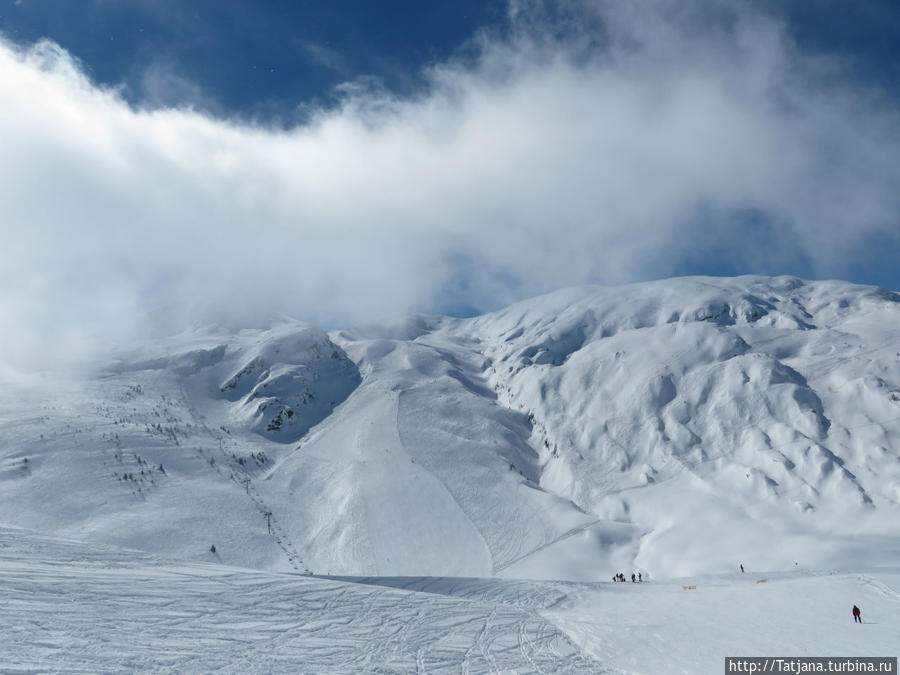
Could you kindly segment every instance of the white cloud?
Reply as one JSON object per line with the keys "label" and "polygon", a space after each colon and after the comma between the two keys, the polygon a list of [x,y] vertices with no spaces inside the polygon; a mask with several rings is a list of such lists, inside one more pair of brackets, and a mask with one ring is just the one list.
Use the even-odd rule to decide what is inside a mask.
{"label": "white cloud", "polygon": [[[47,42],[26,50],[0,43],[0,235],[2,353],[18,361],[89,345],[96,336],[118,336],[160,307],[191,307],[189,315],[241,323],[280,311],[324,322],[367,319],[387,313],[431,306],[446,284],[468,286],[470,297],[449,300],[487,307],[562,285],[667,276],[718,224],[694,216],[704,210],[723,214],[750,209],[769,214],[799,251],[823,271],[840,270],[844,253],[873,234],[896,234],[900,156],[897,112],[853,85],[829,64],[798,54],[776,22],[748,13],[733,13],[699,27],[697,13],[675,11],[676,4],[612,3],[569,6],[568,41],[549,39],[540,5],[517,6],[511,39],[482,38],[478,59],[440,64],[430,72],[431,91],[405,101],[373,88],[348,86],[341,109],[319,112],[308,125],[281,132],[177,109],[132,110],[115,92],[96,88],[63,50]],[[755,249],[747,260],[767,255]]]}

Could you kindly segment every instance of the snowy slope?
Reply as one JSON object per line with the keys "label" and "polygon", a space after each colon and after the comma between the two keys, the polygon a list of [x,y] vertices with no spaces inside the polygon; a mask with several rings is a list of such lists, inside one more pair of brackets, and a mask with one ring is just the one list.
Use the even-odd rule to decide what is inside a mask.
{"label": "snowy slope", "polygon": [[579,288],[544,296],[472,320],[414,317],[402,322],[328,334],[308,324],[282,320],[270,328],[233,333],[211,327],[110,352],[108,361],[76,373],[5,376],[0,395],[0,522],[61,536],[127,547],[193,561],[337,575],[419,575],[599,580],[637,568],[652,579],[735,571],[740,561],[754,570],[858,569],[862,565],[895,563],[900,541],[900,296],[879,289],[790,278],[741,277],[736,279],[686,278],[615,288]]}
{"label": "snowy slope", "polygon": [[498,405],[483,378],[484,358],[431,334],[429,342],[377,338],[345,342],[344,346],[365,375],[363,383],[336,416],[321,425],[259,483],[259,489],[278,510],[291,515],[285,520],[288,533],[308,554],[311,568],[328,573],[490,575],[536,549],[596,520],[572,504],[538,488],[537,456],[527,442],[531,429],[524,416]]}
{"label": "snowy slope", "polygon": [[463,599],[284,574],[266,573],[219,565],[174,563],[135,552],[48,538],[21,530],[0,528],[0,670],[7,672],[125,672],[331,673],[496,672],[599,673],[604,671],[535,610],[474,599]]}
{"label": "snowy slope", "polygon": [[253,484],[289,447],[289,442],[326,417],[359,385],[358,369],[322,331],[306,324],[291,323],[263,331],[251,331],[233,335],[214,330],[194,332],[118,354],[89,375],[46,373],[9,381],[0,394],[0,427],[4,436],[0,469],[2,521],[62,535],[184,557],[267,568],[304,570],[302,559],[283,536],[278,516],[258,496]]}
{"label": "snowy slope", "polygon": [[580,289],[546,296],[473,321],[464,329],[482,344],[492,362],[490,380],[506,404],[527,413],[536,421],[532,443],[541,453],[541,486],[601,517],[633,523],[643,534],[633,565],[660,576],[733,570],[740,559],[768,569],[789,569],[795,564],[816,567],[895,560],[900,547],[900,294],[835,282],[805,283],[797,279],[744,277],[736,279],[690,278],[611,289]]}
{"label": "snowy slope", "polygon": [[[133,551],[51,538],[21,529],[0,528],[0,671],[18,672],[441,673],[722,673],[725,655],[760,656],[895,656],[897,619],[900,608],[900,573],[751,575],[637,584],[508,581],[493,579],[398,578],[328,580],[203,563],[176,562]],[[863,609],[864,624],[853,625],[849,610],[854,602]]]}

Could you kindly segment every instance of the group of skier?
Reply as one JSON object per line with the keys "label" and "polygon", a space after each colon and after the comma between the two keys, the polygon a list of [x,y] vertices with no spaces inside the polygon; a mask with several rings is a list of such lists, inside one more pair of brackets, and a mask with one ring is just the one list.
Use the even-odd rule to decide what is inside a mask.
{"label": "group of skier", "polygon": [[[642,582],[642,573],[640,572],[630,574],[632,583]],[[624,574],[618,573],[613,576],[613,582],[626,582],[627,580]]]}

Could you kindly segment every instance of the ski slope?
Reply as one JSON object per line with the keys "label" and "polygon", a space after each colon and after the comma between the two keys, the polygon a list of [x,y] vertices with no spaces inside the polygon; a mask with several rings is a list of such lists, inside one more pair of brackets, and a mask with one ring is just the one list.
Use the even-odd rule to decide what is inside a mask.
{"label": "ski slope", "polygon": [[[235,331],[202,325],[172,337],[111,346],[101,360],[65,370],[23,373],[0,367],[0,515],[8,597],[4,621],[36,655],[15,668],[40,670],[71,652],[70,670],[135,669],[283,671],[305,654],[323,658],[309,672],[355,670],[516,672],[680,672],[718,672],[723,656],[746,653],[890,655],[897,636],[896,576],[900,537],[900,295],[877,288],[783,277],[694,277],[612,288],[590,287],[563,290],[472,319],[415,316],[337,332],[283,318],[268,327]],[[160,628],[151,641],[166,645],[165,632],[189,631],[169,657],[134,637],[144,623]],[[858,603],[872,626],[845,635],[851,604]],[[648,584],[608,584],[614,572],[641,572]],[[214,636],[202,661],[189,662],[190,643]],[[311,612],[344,607],[318,629]],[[45,637],[28,637],[22,629],[48,625]],[[243,589],[234,604],[225,599],[230,587]],[[106,627],[107,643],[86,624]],[[382,651],[378,644],[393,631],[401,631]],[[355,636],[342,643],[340,625]]]}
{"label": "ski slope", "polygon": [[[52,538],[21,529],[0,526],[0,669],[4,672],[95,672],[500,673],[721,673],[725,655],[896,655],[900,573],[773,575],[762,585],[758,575],[689,580],[696,588],[685,592],[681,582],[630,584],[431,578],[320,579],[211,564],[170,561],[138,552]],[[853,625],[849,610],[854,602],[863,608],[864,625]]]}
{"label": "ski slope", "polygon": [[4,637],[0,652],[0,668],[5,672],[65,671],[72,672],[160,671],[195,672],[491,672],[502,670],[587,673],[599,672],[591,660],[583,657],[567,638],[534,611],[511,606],[325,580],[247,570],[219,565],[169,562],[134,552],[48,538],[25,531],[2,528],[0,532],[0,623]]}

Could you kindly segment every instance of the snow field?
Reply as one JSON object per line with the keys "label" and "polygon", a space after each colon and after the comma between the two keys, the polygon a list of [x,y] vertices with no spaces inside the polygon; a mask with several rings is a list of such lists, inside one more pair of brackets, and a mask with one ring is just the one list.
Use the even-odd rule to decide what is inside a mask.
{"label": "snow field", "polygon": [[[632,584],[425,577],[322,579],[209,564],[176,562],[133,551],[52,538],[17,528],[0,527],[0,669],[4,672],[217,672],[250,673],[721,673],[725,656],[897,656],[900,605],[900,571],[740,574]],[[849,612],[854,603],[862,607],[863,625],[855,625]]]}
{"label": "snow field", "polygon": [[534,611],[495,603],[284,574],[266,573],[218,565],[169,562],[136,552],[49,538],[19,529],[0,528],[0,667],[3,672],[77,672],[376,673],[599,673],[605,671],[580,653],[563,634]]}

